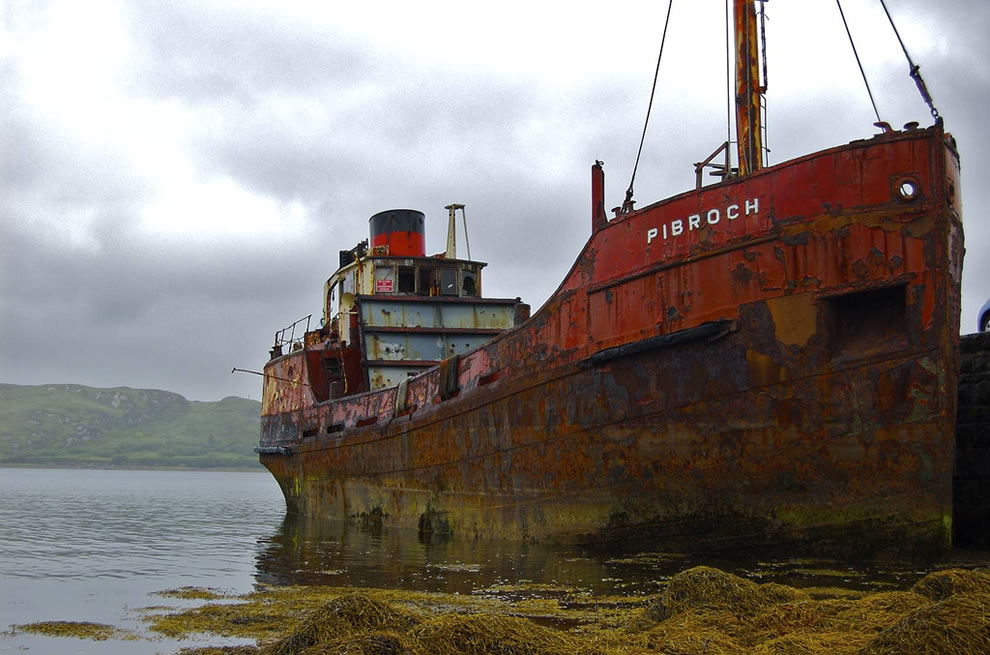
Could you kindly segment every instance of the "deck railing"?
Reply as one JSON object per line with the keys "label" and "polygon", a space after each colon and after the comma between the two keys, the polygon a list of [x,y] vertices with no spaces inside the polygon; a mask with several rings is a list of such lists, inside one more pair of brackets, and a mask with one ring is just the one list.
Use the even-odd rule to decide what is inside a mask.
{"label": "deck railing", "polygon": [[304,339],[306,332],[310,332],[310,326],[312,315],[311,314],[297,320],[288,326],[275,332],[275,347],[282,352],[297,350],[304,347]]}

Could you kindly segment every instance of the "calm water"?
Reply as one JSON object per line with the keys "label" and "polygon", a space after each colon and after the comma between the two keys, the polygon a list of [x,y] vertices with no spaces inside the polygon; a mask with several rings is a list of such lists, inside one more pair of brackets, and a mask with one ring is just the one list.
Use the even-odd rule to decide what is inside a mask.
{"label": "calm water", "polygon": [[[700,562],[759,579],[801,586],[825,586],[906,588],[927,571],[914,568],[813,561],[701,561],[655,553],[610,556],[577,549],[455,539],[424,541],[414,532],[329,522],[297,520],[286,516],[280,492],[268,473],[0,469],[0,633],[12,625],[47,620],[93,621],[141,632],[147,640],[98,642],[43,637],[21,633],[0,635],[0,653],[175,653],[182,647],[225,643],[216,637],[205,642],[160,640],[144,631],[138,608],[163,605],[179,607],[192,602],[159,597],[155,592],[182,586],[212,587],[244,594],[259,584],[320,584],[389,587],[471,593],[496,585],[524,581],[565,585],[600,593],[644,594],[656,592],[660,580]],[[985,563],[985,554],[976,554],[977,561]]]}
{"label": "calm water", "polygon": [[[285,509],[276,483],[265,473],[212,473],[157,471],[0,469],[0,630],[8,630],[10,625],[46,620],[94,621],[142,631],[140,618],[133,608],[182,604],[150,594],[156,591],[187,585],[216,587],[241,592],[250,591],[255,580],[257,555],[264,547],[263,540],[278,531]],[[20,634],[0,639],[0,652],[129,653],[177,652],[179,646],[170,642],[95,642]]]}

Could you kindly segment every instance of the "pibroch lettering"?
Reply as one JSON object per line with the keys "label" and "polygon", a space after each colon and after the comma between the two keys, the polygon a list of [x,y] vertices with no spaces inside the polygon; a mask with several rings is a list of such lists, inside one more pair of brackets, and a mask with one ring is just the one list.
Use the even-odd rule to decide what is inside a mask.
{"label": "pibroch lettering", "polygon": [[716,225],[724,218],[730,222],[739,218],[742,211],[745,216],[759,213],[759,198],[746,199],[742,206],[738,204],[731,204],[723,209],[713,208],[701,214],[693,214],[685,218],[674,219],[657,227],[649,227],[646,234],[648,246],[654,240],[659,238],[665,240],[682,235],[685,231],[689,232],[701,229],[703,222],[709,225]]}

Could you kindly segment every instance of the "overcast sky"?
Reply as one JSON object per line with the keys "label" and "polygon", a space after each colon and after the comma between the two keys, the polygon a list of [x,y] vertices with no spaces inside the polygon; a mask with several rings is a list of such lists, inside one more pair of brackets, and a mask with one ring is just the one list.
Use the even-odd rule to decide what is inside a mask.
{"label": "overcast sky", "polygon": [[[429,253],[444,248],[447,203],[466,203],[472,256],[486,262],[485,295],[522,298],[537,309],[559,283],[590,233],[589,168],[596,158],[606,161],[608,207],[620,205],[636,153],[666,9],[666,2],[378,2],[174,0],[0,0],[0,382],[27,384],[63,383],[167,389],[197,400],[260,396],[260,376],[230,373],[232,366],[261,370],[275,330],[306,314],[320,315],[323,282],[336,268],[337,252],[367,237],[367,217],[386,208],[411,207],[427,212]],[[961,150],[967,251],[964,271],[962,332],[974,332],[976,311],[990,294],[990,183],[990,127],[990,3],[980,0],[886,0],[904,39]],[[768,4],[769,130],[772,163],[874,134],[874,116],[833,0],[776,0]],[[726,138],[724,0],[677,0],[674,7],[654,112],[635,187],[640,207],[693,186],[693,166]],[[898,127],[910,120],[932,123],[878,0],[843,0],[882,118]]]}

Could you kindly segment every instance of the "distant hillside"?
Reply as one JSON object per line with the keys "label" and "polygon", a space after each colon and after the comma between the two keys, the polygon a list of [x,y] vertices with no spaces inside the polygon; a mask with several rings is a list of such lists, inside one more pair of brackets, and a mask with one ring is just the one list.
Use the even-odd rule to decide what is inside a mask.
{"label": "distant hillside", "polygon": [[218,402],[190,401],[172,392],[126,388],[99,389],[77,385],[51,385],[29,386],[0,384],[0,465],[108,466],[154,468],[248,468],[261,467],[253,450],[258,441],[260,402],[229,396]]}

